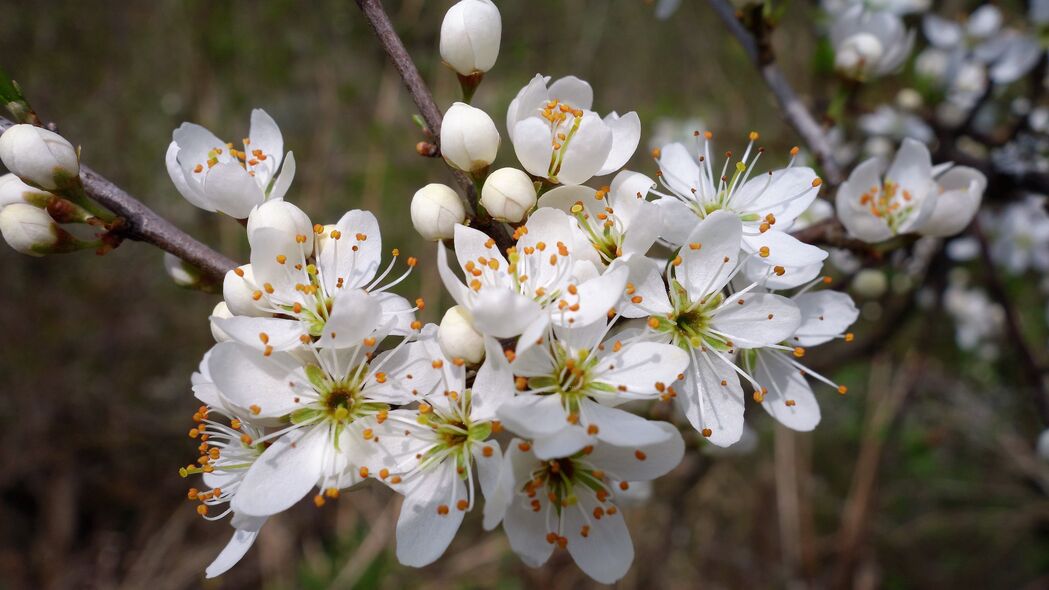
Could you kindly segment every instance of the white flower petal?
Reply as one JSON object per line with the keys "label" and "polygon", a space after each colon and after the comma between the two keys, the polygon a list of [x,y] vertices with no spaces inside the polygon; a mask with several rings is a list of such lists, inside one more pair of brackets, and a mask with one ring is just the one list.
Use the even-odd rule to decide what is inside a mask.
{"label": "white flower petal", "polygon": [[328,439],[328,428],[324,426],[302,428],[279,438],[255,461],[245,476],[230,505],[235,511],[254,516],[267,516],[287,510],[309,492],[317,483],[322,472],[326,445],[331,444]]}
{"label": "white flower petal", "polygon": [[259,412],[251,414],[260,418],[278,418],[286,415],[302,406],[294,401],[295,395],[289,385],[289,380],[305,380],[303,375],[295,369],[302,364],[288,353],[276,352],[265,358],[259,351],[234,342],[224,342],[213,347],[209,354],[208,367],[212,380],[222,396],[239,408],[246,409],[256,406]]}
{"label": "white flower petal", "polygon": [[768,293],[751,293],[740,296],[729,296],[724,307],[720,308],[712,319],[712,327],[730,336],[737,348],[753,348],[779,343],[786,340],[795,333],[801,322],[801,314],[796,303],[782,296]]}
{"label": "white flower petal", "polygon": [[738,216],[723,210],[719,210],[712,213],[697,225],[687,239],[680,252],[682,264],[676,268],[676,275],[691,296],[696,299],[721,290],[727,282],[736,264],[740,249],[742,234],[742,225]]}
{"label": "white flower petal", "polygon": [[603,120],[605,124],[612,132],[612,142],[611,149],[601,168],[596,175],[600,176],[612,173],[622,168],[632,156],[636,150],[640,140],[641,130],[640,120],[636,112],[631,111],[621,117],[614,113],[607,115]]}
{"label": "white flower petal", "polygon": [[405,497],[396,527],[397,557],[401,564],[417,567],[428,565],[440,557],[446,550],[461,525],[465,512],[457,508],[457,501],[467,497],[465,485],[455,472],[455,461],[447,461],[436,470],[421,477],[405,491]]}
{"label": "white flower petal", "polygon": [[780,351],[758,351],[757,364],[754,374],[755,379],[767,389],[763,400],[759,405],[784,426],[797,431],[812,431],[820,420],[820,409],[811,388],[802,374],[795,368],[778,359],[772,358],[773,355],[786,356]]}

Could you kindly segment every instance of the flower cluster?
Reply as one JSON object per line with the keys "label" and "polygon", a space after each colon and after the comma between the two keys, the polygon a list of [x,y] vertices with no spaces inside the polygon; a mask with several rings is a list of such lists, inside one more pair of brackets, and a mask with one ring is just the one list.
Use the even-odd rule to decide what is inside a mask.
{"label": "flower cluster", "polygon": [[[810,348],[853,337],[850,329],[861,313],[849,294],[824,274],[827,260],[850,276],[851,291],[874,302],[890,291],[931,295],[955,321],[957,346],[990,361],[1011,315],[956,267],[938,294],[915,288],[916,268],[937,264],[944,239],[983,225],[945,248],[955,263],[973,260],[978,252],[1012,273],[1049,272],[1049,214],[1040,195],[981,214],[986,189],[1045,168],[1049,107],[1015,100],[1015,131],[975,159],[958,138],[980,135],[995,88],[1018,80],[1047,58],[1034,33],[1006,26],[999,8],[981,5],[963,25],[929,14],[920,26],[929,45],[913,61],[919,87],[894,91],[895,103],[853,113],[861,85],[902,71],[916,43],[917,14],[930,9],[928,0],[826,0],[837,97],[828,102],[825,152],[818,164],[798,148],[766,151],[756,131],[739,140],[740,151],[716,152],[714,135],[694,119],[655,126],[648,172],[627,168],[641,142],[641,118],[633,110],[621,115],[595,99],[594,87],[576,76],[532,76],[495,117],[470,103],[498,57],[502,31],[500,12],[491,0],[460,0],[445,14],[439,55],[458,77],[463,98],[426,126],[419,149],[451,167],[460,188],[434,182],[418,188],[409,204],[412,228],[433,247],[434,268],[451,302],[437,325],[421,321],[427,303],[400,291],[420,261],[384,244],[378,220],[370,211],[349,210],[333,223],[317,223],[294,203],[295,161],[274,118],[261,109],[252,110],[247,136],[237,143],[223,141],[202,126],[186,122],[175,130],[164,161],[175,188],[191,205],[241,221],[251,258],[208,286],[223,294],[208,320],[215,342],[193,375],[195,460],[179,472],[195,480],[187,495],[202,518],[229,521],[233,536],[205,573],[220,576],[247,554],[268,519],[307,498],[318,508],[368,484],[404,496],[395,532],[398,561],[419,568],[440,559],[473,510],[486,531],[502,526],[513,552],[534,568],[562,549],[593,580],[613,584],[630,569],[635,553],[623,511],[633,496],[682,462],[687,441],[715,453],[736,453],[756,445],[744,415],[757,405],[786,428],[808,432],[820,424],[820,390],[845,394],[846,386],[810,368],[805,359]],[[78,149],[57,134],[33,125],[16,125],[0,136],[0,159],[12,173],[0,177],[0,234],[18,252],[39,255],[91,248],[103,253],[130,235],[120,219],[86,198]],[[201,271],[169,254],[165,266],[178,285],[201,288]],[[1049,22],[1049,3],[1031,2],[1032,29]],[[801,239],[801,229],[833,228],[824,241]],[[672,15],[681,2],[661,0],[655,10],[662,19]],[[944,132],[944,103],[963,124]],[[839,174],[862,150],[872,157]],[[92,238],[75,236],[76,224],[99,232]],[[937,109],[925,111],[937,92]]]}
{"label": "flower cluster", "polygon": [[[670,143],[654,151],[659,181],[623,168],[641,140],[637,114],[598,116],[590,84],[571,76],[554,81],[536,75],[507,107],[506,131],[519,162],[492,171],[501,137],[491,116],[463,101],[450,107],[441,127],[440,147],[447,164],[471,175],[481,190],[475,211],[451,187],[433,183],[418,190],[411,203],[411,221],[422,237],[436,242],[437,270],[454,303],[437,326],[415,319],[424,304],[393,292],[417,264],[409,257],[401,272],[397,248],[386,265],[378,221],[368,211],[349,211],[333,225],[317,224],[287,200],[295,165],[272,118],[256,109],[243,151],[188,123],[176,130],[166,161],[178,191],[195,206],[244,219],[251,262],[227,273],[211,322],[217,343],[202,359],[192,387],[200,403],[190,435],[199,442],[199,459],[180,471],[204,480],[188,493],[205,519],[230,518],[234,536],[206,573],[219,576],[246,554],[267,519],[308,497],[319,507],[370,480],[405,496],[396,530],[397,557],[404,565],[425,566],[442,556],[469,512],[481,505],[486,530],[502,525],[516,554],[535,567],[563,548],[593,579],[610,584],[630,568],[634,550],[621,509],[631,490],[673,470],[684,455],[684,438],[677,425],[645,416],[652,405],[674,403],[698,436],[720,447],[732,446],[743,435],[746,395],[789,428],[811,430],[821,415],[810,380],[847,390],[801,363],[808,347],[843,338],[858,312],[847,294],[824,289],[820,271],[827,252],[792,238],[789,228],[813,203],[823,182],[812,169],[791,162],[783,169],[759,170],[758,134],[752,133],[744,154],[717,167],[711,156],[712,134],[696,132],[693,143]],[[473,95],[499,44],[489,36],[497,10],[489,1],[465,0],[449,11],[442,33],[442,56],[460,75],[465,97]],[[485,217],[512,236],[506,244],[470,225]],[[611,179],[595,188],[583,184],[597,176]],[[457,43],[463,34],[477,43]]]}

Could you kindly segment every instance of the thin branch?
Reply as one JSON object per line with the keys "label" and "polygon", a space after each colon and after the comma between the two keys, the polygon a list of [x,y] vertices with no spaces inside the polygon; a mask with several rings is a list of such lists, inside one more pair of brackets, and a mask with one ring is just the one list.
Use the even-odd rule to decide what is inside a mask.
{"label": "thin branch", "polygon": [[[424,120],[432,137],[432,142],[440,148],[439,143],[441,124],[443,116],[431,93],[385,11],[380,0],[356,0],[357,4],[375,32],[381,45],[401,77],[412,99]],[[476,187],[472,179],[462,171],[452,169],[456,182],[465,193],[469,204],[476,214],[473,226],[495,239],[500,248],[504,250],[512,245],[511,239],[505,227],[482,214]]]}
{"label": "thin branch", "polygon": [[801,100],[775,61],[771,48],[766,44],[760,44],[738,19],[736,11],[728,0],[707,0],[730,31],[737,39],[775,97],[787,120],[799,135],[818,160],[825,180],[833,187],[841,183],[844,178],[840,167],[834,158],[833,149],[823,129]]}
{"label": "thin branch", "polygon": [[[123,219],[124,228],[119,235],[134,240],[149,243],[199,268],[209,279],[220,282],[228,271],[237,266],[237,263],[187,234],[122,189],[87,166],[81,165],[81,179],[87,196],[96,201]],[[10,120],[0,117],[0,134],[15,124]]]}

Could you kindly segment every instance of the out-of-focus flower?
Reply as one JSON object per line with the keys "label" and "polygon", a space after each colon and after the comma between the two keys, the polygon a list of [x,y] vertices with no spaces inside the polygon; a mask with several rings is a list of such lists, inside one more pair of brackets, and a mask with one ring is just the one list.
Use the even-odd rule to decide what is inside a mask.
{"label": "out-of-focus flower", "polygon": [[869,12],[862,6],[856,5],[837,15],[830,29],[830,38],[836,54],[835,63],[837,70],[844,75],[860,80],[886,75],[898,69],[910,53],[914,42],[914,31],[908,31],[900,17],[889,12]]}
{"label": "out-of-focus flower", "polygon": [[10,172],[16,175],[25,182],[45,190],[56,190],[79,181],[79,159],[77,150],[63,137],[55,132],[28,124],[17,124],[6,130],[0,137],[0,159]]}
{"label": "out-of-focus flower", "polygon": [[887,12],[901,16],[909,14],[923,12],[929,9],[931,5],[931,0],[823,0],[821,4],[826,11],[833,15],[841,13],[853,8],[859,6],[870,12]]}
{"label": "out-of-focus flower", "polygon": [[984,291],[974,287],[969,287],[967,277],[957,272],[951,274],[949,283],[943,294],[943,302],[944,308],[955,322],[956,341],[959,348],[976,353],[989,360],[997,357],[997,345],[995,341],[1001,334],[1004,324],[1004,311],[999,304],[992,301]]}
{"label": "out-of-focus flower", "polygon": [[536,188],[533,182],[526,173],[515,168],[507,167],[496,170],[487,177],[481,191],[481,204],[494,219],[511,223],[518,223],[524,220],[526,215],[536,204]]}
{"label": "out-of-focus flower", "polygon": [[867,135],[886,137],[898,142],[906,138],[910,138],[929,145],[934,139],[933,131],[924,121],[921,117],[901,110],[889,105],[884,104],[877,107],[874,112],[860,116],[858,121],[860,129]]}
{"label": "out-of-focus flower", "polygon": [[989,214],[981,218],[992,240],[991,248],[992,258],[1012,274],[1019,275],[1031,269],[1043,274],[1049,272],[1049,213],[1045,210],[1046,196],[1029,196],[1023,200],[1008,206],[998,214]]}
{"label": "out-of-focus flower", "polygon": [[490,0],[462,0],[451,7],[446,14],[442,23],[440,35],[440,53],[443,60],[460,75],[465,76],[486,72],[493,67],[498,56],[501,37],[501,19],[498,7]]}
{"label": "out-of-focus flower", "polygon": [[262,109],[254,109],[251,115],[251,126],[248,137],[243,139],[243,151],[234,148],[232,143],[223,142],[203,126],[185,122],[173,132],[173,138],[166,155],[166,163],[169,175],[181,195],[192,204],[208,211],[217,211],[239,219],[247,218],[252,209],[265,201],[283,199],[295,175],[295,161],[291,152],[284,156],[282,134],[273,119]]}
{"label": "out-of-focus flower", "polygon": [[490,116],[482,110],[461,102],[456,102],[444,115],[440,130],[441,152],[445,160],[454,167],[465,172],[477,172],[485,169],[495,160],[500,143],[500,136]]}
{"label": "out-of-focus flower", "polygon": [[465,209],[459,195],[449,186],[437,183],[431,183],[418,190],[412,198],[410,209],[411,220],[416,231],[425,239],[434,241],[453,238],[455,224],[464,222],[466,217]]}
{"label": "out-of-focus flower", "polygon": [[537,74],[517,95],[508,108],[507,117],[507,130],[519,161],[530,174],[563,184],[582,184],[592,177],[605,175],[620,169],[635,151],[640,139],[640,120],[634,111],[621,117],[614,111],[602,119],[591,107],[593,100],[593,91],[588,83],[573,76],[564,77],[548,85],[549,79]]}
{"label": "out-of-focus flower", "polygon": [[943,173],[944,165],[933,169],[928,149],[916,140],[905,139],[882,180],[883,160],[872,158],[859,165],[839,189],[836,200],[836,207],[839,218],[852,236],[868,242],[880,242],[899,234],[912,233],[941,237],[952,235],[964,229],[978,209],[986,183],[985,177],[977,170],[965,167],[953,167]]}

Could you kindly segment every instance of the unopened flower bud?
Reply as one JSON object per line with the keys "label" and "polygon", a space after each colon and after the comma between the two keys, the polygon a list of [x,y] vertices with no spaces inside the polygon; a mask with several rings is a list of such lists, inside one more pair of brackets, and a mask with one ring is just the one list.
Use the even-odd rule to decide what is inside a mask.
{"label": "unopened flower bud", "polygon": [[224,301],[220,301],[214,308],[209,319],[210,326],[212,335],[215,341],[219,343],[231,340],[231,337],[216,325],[215,319],[226,319],[234,316],[233,315]]}
{"label": "unopened flower bud", "polygon": [[33,187],[22,182],[20,178],[12,173],[0,175],[0,208],[15,203],[27,203],[42,208],[46,206],[47,202],[53,196],[52,194]]}
{"label": "unopened flower bud", "polygon": [[253,243],[253,236],[260,230],[265,228],[276,229],[286,234],[289,240],[293,240],[298,235],[306,236],[306,241],[303,245],[304,252],[312,251],[314,235],[313,227],[309,218],[301,209],[291,203],[281,200],[269,200],[255,207],[249,215],[246,227],[249,243]]}
{"label": "unopened flower bud", "polygon": [[412,223],[417,232],[424,238],[428,240],[452,239],[455,225],[465,221],[465,210],[459,195],[451,188],[443,184],[433,183],[425,186],[416,192],[411,202],[410,210]]}
{"label": "unopened flower bud", "polygon": [[478,365],[484,358],[485,354],[484,337],[476,331],[466,310],[461,306],[452,306],[444,315],[440,323],[437,334],[439,345],[446,356],[451,359],[462,358],[467,364]]}
{"label": "unopened flower bud", "polygon": [[440,52],[443,60],[460,75],[467,76],[480,72],[486,72],[495,64],[499,50],[501,35],[501,20],[499,10],[491,0],[463,0],[450,7],[442,23],[440,39]]}
{"label": "unopened flower bud", "polygon": [[76,149],[63,137],[49,130],[27,124],[19,124],[10,128],[0,136],[0,159],[9,170],[26,182],[46,190],[54,190],[79,181],[79,163]]}
{"label": "unopened flower bud", "polygon": [[223,297],[230,312],[235,315],[259,317],[265,317],[271,314],[262,308],[261,301],[262,294],[256,284],[251,265],[249,264],[227,272],[223,282]]}
{"label": "unopened flower bud", "polygon": [[202,277],[198,268],[186,263],[178,257],[170,253],[164,253],[164,263],[166,272],[176,285],[187,288],[194,288],[200,286]]}
{"label": "unopened flower bud", "polygon": [[467,172],[477,172],[485,169],[495,160],[500,142],[500,136],[494,122],[489,115],[482,110],[457,101],[446,113],[442,123],[440,135],[440,146],[442,154],[447,162],[454,167]]}
{"label": "unopened flower bud", "polygon": [[885,275],[881,270],[873,269],[863,269],[857,273],[852,282],[852,289],[858,294],[871,299],[877,298],[883,295],[886,291],[888,286],[888,282]]}
{"label": "unopened flower bud", "polygon": [[835,62],[837,69],[843,73],[850,75],[861,74],[865,68],[872,64],[876,64],[884,52],[884,48],[880,40],[873,34],[862,32],[845,39],[837,51]]}
{"label": "unopened flower bud", "polygon": [[481,203],[494,219],[514,223],[522,221],[528,211],[535,206],[537,199],[535,186],[529,176],[521,170],[508,167],[494,171],[487,179],[482,189]]}
{"label": "unopened flower bud", "polygon": [[0,212],[0,232],[9,246],[18,252],[32,256],[42,256],[46,254],[68,252],[80,249],[83,243],[57,225],[57,224],[46,211],[26,203],[16,203],[5,206]]}

